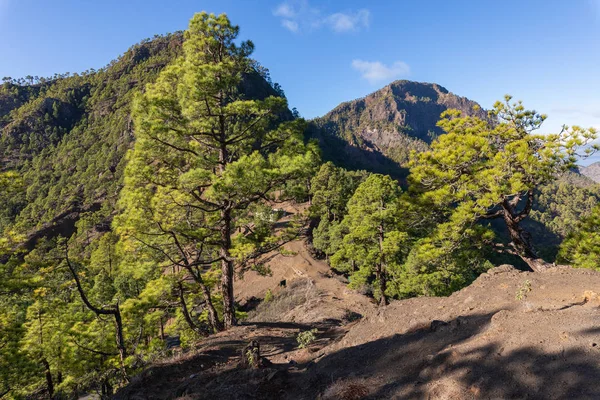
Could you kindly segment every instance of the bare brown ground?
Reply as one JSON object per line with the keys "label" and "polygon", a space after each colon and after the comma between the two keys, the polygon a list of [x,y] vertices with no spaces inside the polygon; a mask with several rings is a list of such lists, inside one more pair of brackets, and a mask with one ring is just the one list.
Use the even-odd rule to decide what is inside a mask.
{"label": "bare brown ground", "polygon": [[[396,399],[522,399],[600,399],[600,272],[558,267],[543,273],[520,272],[508,266],[498,267],[481,276],[470,286],[446,298],[418,298],[393,302],[383,310],[377,310],[369,299],[346,288],[344,283],[328,274],[327,264],[310,257],[302,242],[293,242],[287,248],[297,254],[290,256],[279,255],[270,260],[273,276],[265,278],[249,274],[237,283],[240,303],[254,297],[263,298],[268,288],[276,293],[283,289],[278,286],[281,280],[312,279],[320,295],[282,314],[279,322],[253,322],[213,336],[202,343],[198,352],[177,360],[167,360],[146,370],[116,396],[120,399]],[[258,370],[241,369],[238,365],[242,348],[252,339],[260,341],[263,355],[272,363]],[[296,336],[299,332],[317,327],[317,340],[306,349],[297,349]],[[347,321],[348,309],[365,317],[357,321]]]}

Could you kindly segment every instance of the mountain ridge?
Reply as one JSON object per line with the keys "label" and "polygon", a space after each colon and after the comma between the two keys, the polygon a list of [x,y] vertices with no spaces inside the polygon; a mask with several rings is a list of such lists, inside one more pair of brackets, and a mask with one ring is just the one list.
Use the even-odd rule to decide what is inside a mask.
{"label": "mountain ridge", "polygon": [[343,147],[341,154],[330,154],[325,149],[325,156],[349,168],[363,168],[374,163],[376,172],[389,173],[402,178],[407,172],[400,167],[406,164],[411,150],[422,151],[427,149],[429,143],[443,132],[437,125],[440,115],[448,109],[457,109],[468,115],[475,115],[485,118],[487,114],[478,103],[465,97],[456,95],[437,83],[420,82],[405,80],[397,80],[361,98],[341,103],[323,116],[312,120],[313,128],[311,134],[328,147]]}
{"label": "mountain ridge", "polygon": [[582,166],[578,167],[579,173],[597,183],[600,183],[600,161],[591,164],[587,166]]}
{"label": "mountain ridge", "polygon": [[[24,189],[15,195],[0,212],[0,230],[13,225],[27,236],[25,248],[31,248],[47,232],[51,238],[58,233],[70,235],[80,217],[93,210],[103,215],[102,225],[108,224],[115,209],[126,161],[125,155],[134,142],[131,106],[135,94],[143,90],[147,84],[154,82],[160,71],[178,56],[182,47],[183,35],[180,32],[145,40],[135,45],[103,68],[78,74],[57,74],[51,78],[6,79],[0,87],[0,171],[15,170],[25,181]],[[240,89],[251,97],[264,98],[283,94],[270,80],[268,70],[256,64],[253,71],[245,77]],[[284,117],[291,118],[289,110]]]}

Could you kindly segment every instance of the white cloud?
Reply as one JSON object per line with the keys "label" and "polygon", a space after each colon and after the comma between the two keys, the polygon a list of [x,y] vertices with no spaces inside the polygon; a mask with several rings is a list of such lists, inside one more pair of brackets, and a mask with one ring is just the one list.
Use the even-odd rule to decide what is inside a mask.
{"label": "white cloud", "polygon": [[370,22],[370,12],[366,9],[362,9],[354,13],[335,13],[329,16],[324,20],[330,27],[334,31],[339,33],[343,32],[356,31],[363,27],[368,29]]}
{"label": "white cloud", "polygon": [[297,33],[299,30],[299,26],[297,22],[292,20],[284,19],[281,22],[282,26],[291,31],[292,32]]}
{"label": "white cloud", "polygon": [[281,3],[273,13],[276,17],[277,16],[284,18],[293,18],[297,15],[294,9],[290,4],[286,3]]}
{"label": "white cloud", "polygon": [[410,69],[408,65],[401,61],[397,61],[388,66],[378,61],[366,61],[358,59],[352,60],[352,67],[356,70],[360,72],[362,77],[371,83],[377,83],[383,81],[389,81],[399,77],[408,75],[410,73]]}
{"label": "white cloud", "polygon": [[276,7],[273,11],[273,15],[281,19],[281,23],[283,27],[295,33],[302,31],[310,31],[325,27],[336,33],[356,32],[369,27],[371,17],[369,10],[365,9],[343,12],[337,12],[329,14],[324,13],[318,8],[312,7],[307,0],[287,0]]}

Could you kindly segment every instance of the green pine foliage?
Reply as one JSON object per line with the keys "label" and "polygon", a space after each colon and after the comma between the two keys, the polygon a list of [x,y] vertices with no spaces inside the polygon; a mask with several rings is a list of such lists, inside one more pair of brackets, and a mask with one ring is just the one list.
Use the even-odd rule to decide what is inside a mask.
{"label": "green pine foliage", "polygon": [[600,269],[600,206],[596,205],[589,216],[585,218],[577,225],[577,229],[570,233],[562,244],[558,256],[558,261],[564,263],[583,268]]}
{"label": "green pine foliage", "polygon": [[589,216],[600,198],[600,185],[584,177],[569,171],[552,181],[540,187],[536,193],[536,203],[531,212],[531,219],[540,223],[550,231],[562,239],[576,230],[582,219]]}
{"label": "green pine foliage", "polygon": [[310,186],[311,202],[309,211],[312,218],[319,223],[312,232],[312,243],[314,248],[328,259],[338,250],[342,240],[347,231],[341,222],[347,213],[347,204],[361,182],[365,180],[368,175],[365,171],[349,171],[336,166],[331,162],[326,162],[320,168],[317,174],[312,178]]}
{"label": "green pine foliage", "polygon": [[272,96],[261,99],[251,99],[240,89],[245,75],[252,72],[249,56],[253,50],[252,42],[235,43],[239,28],[231,25],[226,16],[200,13],[193,18],[185,35],[183,54],[162,72],[155,84],[149,85],[145,93],[136,98],[134,109],[136,144],[129,157],[120,204],[124,211],[117,221],[118,231],[132,244],[158,253],[174,266],[185,269],[200,287],[209,311],[209,319],[213,330],[219,330],[222,326],[213,303],[210,287],[206,287],[204,274],[221,273],[220,291],[223,301],[223,327],[228,328],[236,324],[233,285],[234,269],[243,269],[259,256],[277,248],[287,237],[275,235],[274,226],[278,218],[264,218],[271,211],[270,202],[277,199],[277,192],[290,187],[290,182],[297,180],[306,181],[306,175],[318,160],[316,147],[303,143],[303,124],[302,120],[286,121],[281,118],[288,111],[285,98]]}
{"label": "green pine foliage", "polygon": [[[254,257],[298,235],[302,220],[290,218],[285,233],[274,236],[274,226],[284,214],[273,209],[270,200],[308,199],[311,179],[320,163],[319,150],[302,139],[303,121],[294,121],[280,87],[271,81],[267,70],[248,57],[252,46],[245,43],[228,61],[212,63],[197,50],[227,30],[232,50],[237,29],[223,16],[200,14],[193,19],[190,32],[157,37],[141,42],[102,70],[21,80],[7,78],[0,88],[0,158],[0,194],[4,206],[0,209],[0,327],[0,394],[10,397],[74,397],[94,391],[107,398],[145,365],[167,354],[165,338],[179,336],[183,348],[191,347],[212,331],[209,303],[190,273],[168,257],[171,245],[163,238],[143,242],[151,232],[137,214],[152,207],[161,219],[155,220],[184,237],[200,238],[220,221],[215,213],[186,213],[191,203],[178,208],[176,203],[189,200],[195,186],[211,181],[205,201],[233,201],[230,254],[240,268],[255,268]],[[190,134],[187,146],[204,154],[195,159],[164,150],[164,143],[149,144],[152,138],[183,141],[179,132],[162,130],[159,112],[175,107],[180,115],[176,128],[212,130],[219,119],[200,118],[199,96],[211,91],[223,93],[227,100],[209,104],[225,118],[229,155],[223,160],[230,168],[219,172],[221,163],[210,145],[201,150]],[[128,208],[146,192],[135,185],[143,180],[152,164],[137,171],[135,167],[155,156],[162,162],[154,178],[166,185],[139,210]],[[196,264],[214,306],[213,313],[220,318],[225,315],[220,268]],[[221,82],[207,80],[215,65],[234,72]],[[181,88],[197,88],[191,93],[171,91],[172,103],[164,94],[175,76]],[[212,258],[216,247],[211,244],[197,253]],[[184,227],[187,218],[199,225]],[[119,214],[113,229],[110,223]],[[126,157],[136,140],[136,148]],[[119,197],[122,210],[116,209]],[[232,236],[242,229],[245,234]]]}
{"label": "green pine foliage", "polygon": [[341,223],[347,230],[337,250],[332,257],[331,262],[332,267],[339,271],[347,272],[350,277],[352,287],[358,287],[369,284],[374,288],[373,293],[378,300],[380,305],[387,305],[391,293],[387,290],[389,283],[393,278],[395,271],[401,263],[408,250],[407,242],[409,237],[403,216],[407,208],[404,204],[398,183],[388,176],[373,174],[360,184],[348,203],[348,212]]}
{"label": "green pine foliage", "polygon": [[[592,129],[587,130],[576,126],[569,129],[565,127],[559,134],[535,134],[547,116],[525,109],[521,102],[511,103],[511,97],[506,95],[505,102],[497,102],[487,119],[463,115],[458,111],[446,111],[439,123],[446,133],[432,143],[431,150],[415,155],[411,164],[410,182],[413,188],[421,193],[423,201],[448,212],[447,222],[441,225],[442,229],[450,223],[449,232],[456,233],[458,241],[467,240],[472,236],[468,232],[476,223],[498,219],[504,222],[510,238],[511,249],[532,269],[537,270],[548,267],[534,249],[530,233],[523,229],[522,222],[529,214],[532,208],[536,190],[573,166],[576,160],[577,150],[588,143],[596,137],[596,131]],[[587,148],[586,153],[593,149]]]}

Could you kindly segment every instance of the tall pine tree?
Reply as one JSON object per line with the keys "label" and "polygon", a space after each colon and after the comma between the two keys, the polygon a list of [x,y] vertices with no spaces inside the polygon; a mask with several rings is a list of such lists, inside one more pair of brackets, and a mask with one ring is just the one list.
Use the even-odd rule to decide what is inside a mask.
{"label": "tall pine tree", "polygon": [[[269,96],[263,100],[256,100],[247,95],[242,88],[250,86],[247,81],[254,73],[249,57],[255,47],[248,41],[234,43],[240,28],[232,25],[226,15],[199,13],[194,16],[185,35],[183,55],[163,71],[155,84],[149,85],[145,93],[136,99],[133,112],[135,124],[136,145],[129,157],[121,203],[126,212],[116,221],[121,233],[144,248],[160,253],[175,268],[183,269],[199,285],[214,329],[227,328],[236,324],[234,304],[234,271],[236,267],[275,248],[282,238],[256,220],[291,180],[305,176],[308,164],[316,162],[315,148],[304,145],[302,135],[304,124],[300,121],[281,122],[281,116],[288,114],[286,98]],[[220,270],[223,324],[218,319],[218,310],[213,304],[213,294],[202,276],[215,268]]]}
{"label": "tall pine tree", "polygon": [[382,306],[388,304],[389,295],[388,290],[388,283],[392,278],[393,272],[401,263],[403,255],[406,251],[405,244],[408,238],[402,217],[404,208],[400,194],[401,192],[397,182],[387,175],[372,174],[358,188],[348,203],[348,213],[342,222],[347,231],[338,250],[331,259],[332,266],[337,269],[348,272],[353,286],[371,282],[375,287],[375,294]]}

